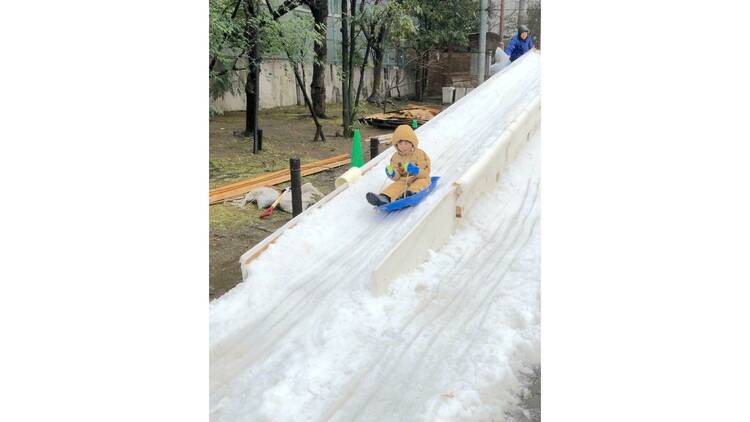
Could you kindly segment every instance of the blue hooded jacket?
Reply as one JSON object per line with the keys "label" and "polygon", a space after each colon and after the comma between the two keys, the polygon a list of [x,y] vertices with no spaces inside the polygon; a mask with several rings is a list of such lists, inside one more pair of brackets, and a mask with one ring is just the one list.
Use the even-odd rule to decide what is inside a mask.
{"label": "blue hooded jacket", "polygon": [[524,42],[520,37],[520,35],[513,36],[508,46],[505,51],[510,57],[511,63],[534,47],[531,35],[529,34]]}

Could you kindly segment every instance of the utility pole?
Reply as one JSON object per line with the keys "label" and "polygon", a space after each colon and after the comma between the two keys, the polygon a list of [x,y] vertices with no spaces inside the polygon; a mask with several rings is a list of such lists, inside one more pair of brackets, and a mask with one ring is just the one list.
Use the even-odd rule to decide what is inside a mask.
{"label": "utility pole", "polygon": [[481,0],[480,5],[480,22],[479,47],[478,80],[478,84],[480,84],[484,81],[485,75],[486,51],[487,13],[487,0]]}

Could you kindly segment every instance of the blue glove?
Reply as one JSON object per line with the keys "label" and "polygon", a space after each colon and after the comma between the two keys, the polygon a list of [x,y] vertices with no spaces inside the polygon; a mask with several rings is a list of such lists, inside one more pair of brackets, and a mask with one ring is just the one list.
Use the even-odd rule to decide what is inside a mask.
{"label": "blue glove", "polygon": [[414,164],[410,162],[404,164],[404,168],[409,176],[416,176],[418,175],[420,170],[419,167]]}
{"label": "blue glove", "polygon": [[392,165],[389,164],[385,169],[386,175],[390,178],[392,179],[395,178],[396,174],[395,170]]}

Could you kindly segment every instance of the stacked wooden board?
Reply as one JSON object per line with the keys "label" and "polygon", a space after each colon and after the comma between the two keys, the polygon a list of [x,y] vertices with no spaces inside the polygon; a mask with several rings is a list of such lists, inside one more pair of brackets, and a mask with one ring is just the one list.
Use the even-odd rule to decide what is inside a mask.
{"label": "stacked wooden board", "polygon": [[[221,202],[228,199],[238,198],[255,188],[263,186],[271,186],[289,181],[291,177],[289,169],[283,169],[245,180],[226,185],[209,191],[209,204],[213,204]],[[350,163],[350,154],[343,154],[334,157],[300,166],[301,176],[305,176],[334,168]]]}

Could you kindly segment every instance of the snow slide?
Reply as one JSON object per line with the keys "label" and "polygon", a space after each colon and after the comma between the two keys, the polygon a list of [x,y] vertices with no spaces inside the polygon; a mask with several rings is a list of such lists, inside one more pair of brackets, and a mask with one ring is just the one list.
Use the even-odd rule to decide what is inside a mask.
{"label": "snow slide", "polygon": [[210,409],[212,421],[274,420],[503,420],[515,410],[531,369],[538,365],[539,356],[539,131],[532,136],[493,190],[478,197],[445,246],[431,253],[427,263],[392,280],[387,294],[376,298],[371,292],[372,269],[408,231],[424,217],[451,186],[495,142],[517,114],[539,98],[539,54],[529,54],[497,74],[417,131],[421,147],[432,157],[434,175],[442,176],[439,188],[414,209],[390,214],[377,213],[364,200],[364,192],[379,190],[385,180],[383,168],[392,151],[384,152],[369,173],[297,222],[244,268],[245,281],[210,305]]}

